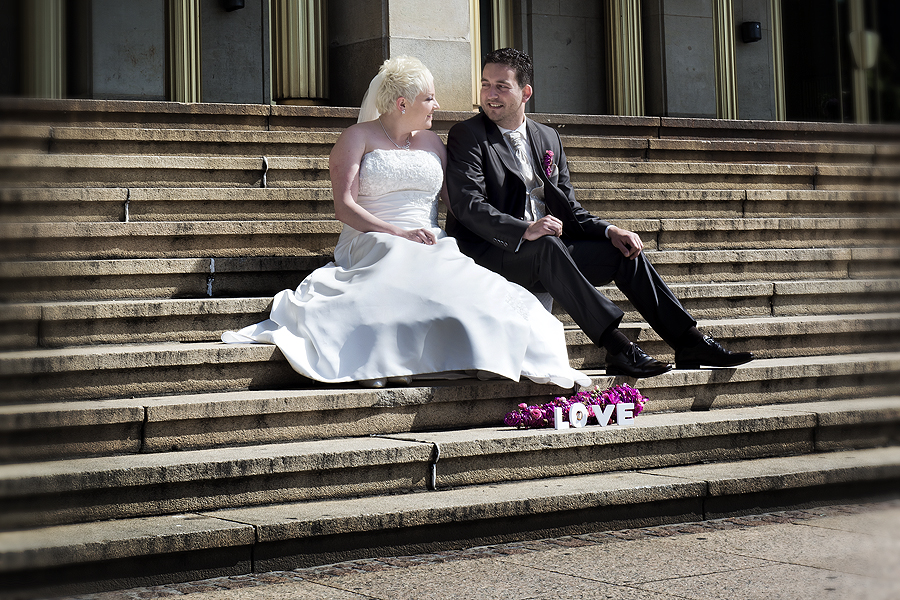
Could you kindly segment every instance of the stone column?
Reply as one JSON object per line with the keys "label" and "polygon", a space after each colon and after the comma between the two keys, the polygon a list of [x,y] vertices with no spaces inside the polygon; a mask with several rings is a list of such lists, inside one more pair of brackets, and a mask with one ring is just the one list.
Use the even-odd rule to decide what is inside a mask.
{"label": "stone column", "polygon": [[608,79],[607,83],[608,107],[610,114],[622,116],[644,116],[643,64],[642,45],[642,24],[640,0],[606,0],[607,30],[607,57]]}
{"label": "stone column", "polygon": [[472,110],[472,46],[475,33],[471,21],[470,0],[442,0],[438,2],[424,2],[420,0],[328,0],[328,9],[341,18],[328,19],[328,46],[331,75],[329,89],[330,103],[337,106],[358,106],[372,78],[386,58],[403,54],[416,57],[428,67],[434,76],[437,98],[443,110]]}
{"label": "stone column", "polygon": [[327,0],[271,0],[271,37],[273,100],[279,104],[316,105],[329,96],[328,90],[327,37]]}
{"label": "stone column", "polygon": [[786,121],[786,108],[784,78],[783,39],[781,16],[781,0],[770,0],[770,23],[773,63],[773,90],[775,105],[775,119],[779,121]]}
{"label": "stone column", "polygon": [[65,20],[65,0],[30,0],[22,4],[24,26],[22,35],[24,43],[23,93],[27,96],[41,98],[64,98],[66,91]]}
{"label": "stone column", "polygon": [[168,0],[168,19],[167,23],[168,35],[168,96],[171,101],[191,103],[201,102],[200,47],[200,0]]}
{"label": "stone column", "polygon": [[865,30],[865,4],[864,0],[849,0],[849,42],[853,62],[851,79],[855,122],[861,124],[870,123],[869,106],[868,83],[867,71],[874,66],[877,58],[878,40],[877,33]]}
{"label": "stone column", "polygon": [[735,65],[734,31],[735,27],[733,15],[734,14],[732,0],[713,0],[713,15],[716,93],[716,117],[722,119],[738,119],[738,104]]}
{"label": "stone column", "polygon": [[[514,36],[512,0],[490,0],[490,11],[491,23],[485,23],[481,22],[481,0],[469,0],[471,44],[472,106],[477,107],[480,103],[480,83],[482,68],[482,60],[485,54],[494,49],[509,47],[515,47]],[[492,48],[482,48],[481,41],[481,33],[484,27],[491,26],[491,42]]]}
{"label": "stone column", "polygon": [[512,0],[491,0],[492,14],[492,39],[495,49],[499,48],[514,47],[513,19],[513,11]]}

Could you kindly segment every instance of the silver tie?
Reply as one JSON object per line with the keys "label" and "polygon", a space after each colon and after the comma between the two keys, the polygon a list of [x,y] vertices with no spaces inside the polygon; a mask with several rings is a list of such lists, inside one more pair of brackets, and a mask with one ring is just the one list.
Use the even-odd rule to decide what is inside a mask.
{"label": "silver tie", "polygon": [[525,142],[521,134],[516,131],[510,131],[505,134],[512,147],[515,149],[515,155],[519,163],[522,174],[529,187],[531,187],[534,175]]}
{"label": "silver tie", "polygon": [[515,155],[526,184],[527,193],[525,211],[525,219],[532,221],[536,221],[546,215],[548,211],[543,200],[543,183],[534,173],[526,144],[522,134],[517,131],[510,131],[504,134],[510,144],[515,150]]}

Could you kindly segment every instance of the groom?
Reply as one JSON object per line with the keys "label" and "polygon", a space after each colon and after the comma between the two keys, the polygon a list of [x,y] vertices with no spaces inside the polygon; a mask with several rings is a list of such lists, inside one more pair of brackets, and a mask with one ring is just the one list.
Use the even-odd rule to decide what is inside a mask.
{"label": "groom", "polygon": [[697,368],[701,365],[731,367],[753,360],[749,352],[730,352],[696,328],[696,323],[646,259],[639,236],[591,215],[576,200],[560,138],[556,130],[525,118],[525,105],[532,95],[533,68],[530,56],[520,51],[507,48],[491,52],[485,57],[480,98],[482,113],[456,125],[449,131],[447,181],[452,214],[447,215],[446,231],[457,239],[460,249],[479,263],[534,292],[548,292],[570,315],[592,341],[607,350],[606,373],[648,378],[669,371],[673,365],[651,358],[617,329],[624,313],[595,288],[613,280],[651,326],[674,348],[677,368]]}

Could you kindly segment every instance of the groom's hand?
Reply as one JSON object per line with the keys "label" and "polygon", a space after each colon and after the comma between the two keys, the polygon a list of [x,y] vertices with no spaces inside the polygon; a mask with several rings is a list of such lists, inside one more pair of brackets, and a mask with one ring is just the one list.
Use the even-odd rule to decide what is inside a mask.
{"label": "groom's hand", "polygon": [[643,250],[643,243],[638,235],[630,231],[619,228],[611,225],[608,230],[608,236],[613,245],[618,249],[629,259],[635,258]]}
{"label": "groom's hand", "polygon": [[543,236],[550,235],[558,237],[562,234],[563,228],[562,222],[557,218],[551,215],[548,215],[536,221],[531,223],[522,237],[528,241],[533,241]]}

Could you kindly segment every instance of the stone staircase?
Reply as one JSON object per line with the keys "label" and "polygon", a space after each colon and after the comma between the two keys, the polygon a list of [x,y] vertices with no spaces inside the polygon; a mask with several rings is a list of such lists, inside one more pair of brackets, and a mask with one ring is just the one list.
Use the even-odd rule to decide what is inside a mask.
{"label": "stone staircase", "polygon": [[[332,213],[327,154],[343,128],[355,121],[355,109],[248,105],[2,100],[0,104],[0,577],[0,598],[26,598],[251,572],[602,529],[688,521],[900,492],[900,127],[535,114],[563,134],[574,182],[586,208],[640,234],[654,263],[707,332],[761,358],[737,369],[680,370],[634,383],[651,400],[633,427],[591,427],[562,431],[508,429],[501,419],[520,402],[540,403],[571,391],[525,383],[465,380],[377,390],[316,384],[297,375],[273,346],[220,344],[219,334],[265,318],[273,295],[328,261],[340,228]],[[604,387],[625,381],[602,372],[604,357],[563,313],[571,362]],[[622,329],[648,351],[671,360],[671,352],[614,288],[604,290],[628,312]],[[443,112],[435,127],[440,133],[470,114]]]}

